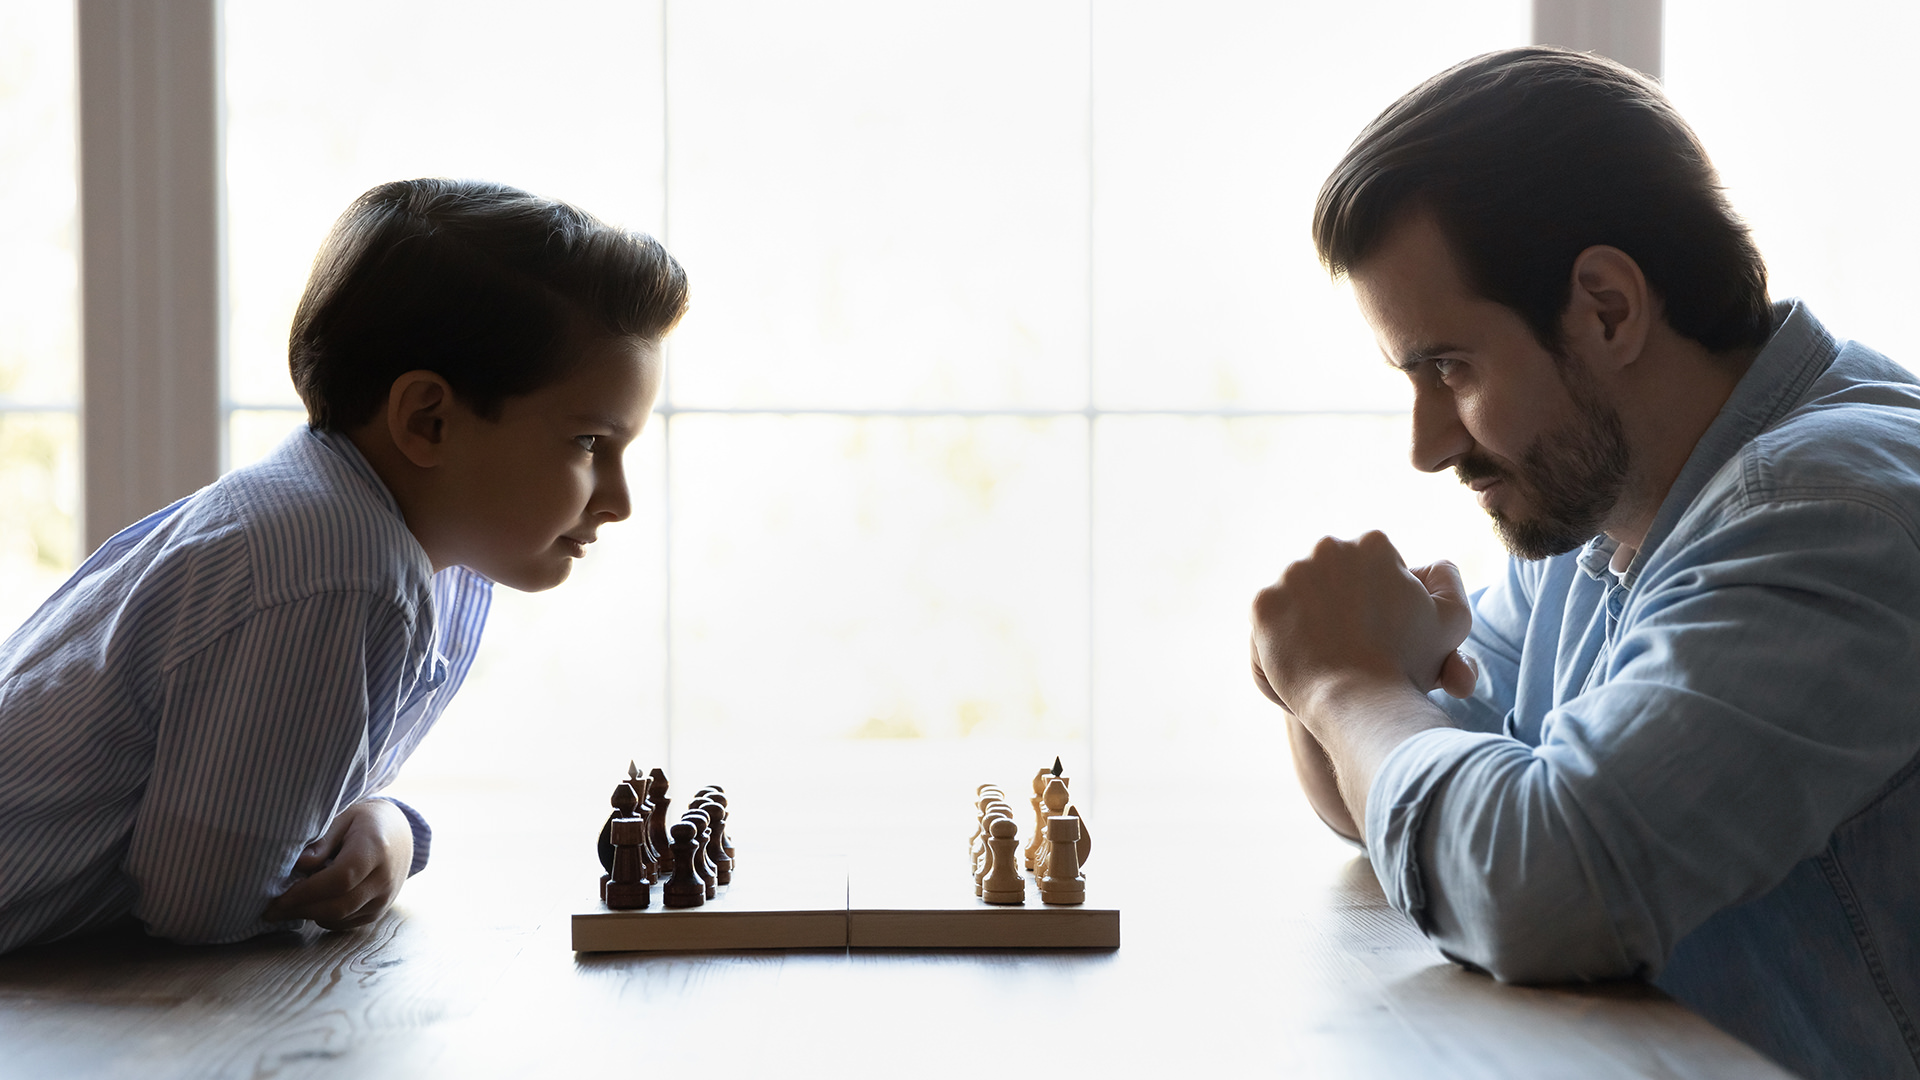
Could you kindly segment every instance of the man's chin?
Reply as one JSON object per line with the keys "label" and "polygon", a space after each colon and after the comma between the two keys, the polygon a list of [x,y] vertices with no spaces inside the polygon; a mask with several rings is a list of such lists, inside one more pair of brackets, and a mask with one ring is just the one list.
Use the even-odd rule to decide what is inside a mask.
{"label": "man's chin", "polygon": [[1512,518],[1498,511],[1490,511],[1489,515],[1498,538],[1512,556],[1531,561],[1539,561],[1575,550],[1587,543],[1598,530],[1584,531],[1564,524]]}

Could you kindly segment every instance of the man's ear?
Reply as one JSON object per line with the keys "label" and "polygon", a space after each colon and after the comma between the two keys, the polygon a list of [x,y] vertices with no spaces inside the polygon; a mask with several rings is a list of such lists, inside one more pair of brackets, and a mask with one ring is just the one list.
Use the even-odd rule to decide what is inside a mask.
{"label": "man's ear", "polygon": [[449,416],[454,400],[450,385],[438,373],[417,369],[399,376],[390,388],[385,415],[387,431],[394,444],[411,463],[420,468],[431,468],[439,464],[444,456]]}
{"label": "man's ear", "polygon": [[1640,356],[1649,337],[1653,320],[1659,318],[1658,305],[1637,262],[1618,248],[1599,244],[1584,250],[1576,257],[1571,274],[1571,295],[1563,325],[1567,346],[1573,351],[1616,370],[1631,364]]}

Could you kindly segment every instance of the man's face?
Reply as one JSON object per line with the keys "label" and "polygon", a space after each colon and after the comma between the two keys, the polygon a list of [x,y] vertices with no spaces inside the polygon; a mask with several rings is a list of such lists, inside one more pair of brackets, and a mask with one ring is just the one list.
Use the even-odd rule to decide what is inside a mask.
{"label": "man's face", "polygon": [[446,503],[457,517],[454,559],[494,581],[524,591],[545,590],[561,583],[602,525],[629,517],[631,505],[623,468],[623,453],[640,431],[658,395],[661,368],[656,343],[618,337],[588,344],[567,378],[525,395],[507,398],[497,420],[484,420],[458,404],[449,415]]}
{"label": "man's face", "polygon": [[1407,374],[1415,392],[1412,420],[1412,463],[1429,473],[1449,468],[1474,491],[1504,544],[1517,556],[1536,559],[1572,550],[1607,528],[1632,460],[1621,421],[1579,357],[1556,358],[1540,344],[1517,312],[1472,293],[1432,217],[1417,212],[1398,224],[1378,250],[1349,274],[1359,303],[1389,362]]}

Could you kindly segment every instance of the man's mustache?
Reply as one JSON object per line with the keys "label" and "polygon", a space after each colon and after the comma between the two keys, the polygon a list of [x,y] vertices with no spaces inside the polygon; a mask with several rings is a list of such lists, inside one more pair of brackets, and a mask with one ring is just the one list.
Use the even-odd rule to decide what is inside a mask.
{"label": "man's mustache", "polygon": [[1468,484],[1475,480],[1484,479],[1509,480],[1509,472],[1491,460],[1484,457],[1469,456],[1456,463],[1454,471],[1460,483]]}

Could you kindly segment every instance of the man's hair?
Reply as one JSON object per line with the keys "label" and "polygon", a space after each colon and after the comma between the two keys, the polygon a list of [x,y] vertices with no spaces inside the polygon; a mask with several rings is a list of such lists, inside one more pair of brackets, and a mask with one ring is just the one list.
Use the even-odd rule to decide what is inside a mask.
{"label": "man's hair", "polygon": [[1563,352],[1561,320],[1571,297],[1571,267],[1581,250],[1597,245],[1615,246],[1634,259],[1665,306],[1665,320],[1675,331],[1716,352],[1763,344],[1771,332],[1765,265],[1745,225],[1731,210],[1705,149],[1653,81],[1611,60],[1549,47],[1529,47],[1484,54],[1436,75],[1395,102],[1361,132],[1319,192],[1312,229],[1321,260],[1336,277],[1363,263],[1410,210],[1430,212],[1475,293],[1518,312],[1549,352]]}
{"label": "man's hair", "polygon": [[350,430],[381,413],[394,380],[409,370],[429,370],[444,377],[461,403],[487,419],[497,419],[503,400],[564,379],[584,345],[597,337],[657,339],[672,329],[687,308],[685,272],[653,237],[613,228],[577,208],[496,183],[420,178],[383,184],[360,196],[339,218],[317,255],[290,334],[292,378],[316,430]]}

